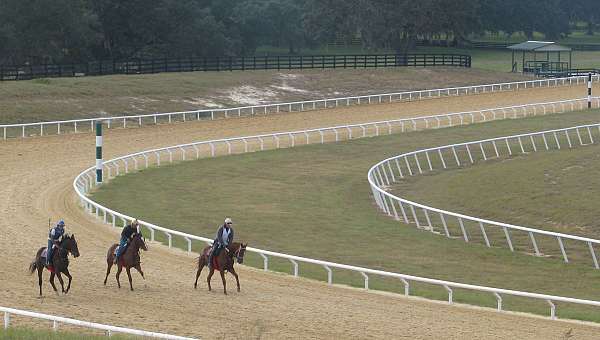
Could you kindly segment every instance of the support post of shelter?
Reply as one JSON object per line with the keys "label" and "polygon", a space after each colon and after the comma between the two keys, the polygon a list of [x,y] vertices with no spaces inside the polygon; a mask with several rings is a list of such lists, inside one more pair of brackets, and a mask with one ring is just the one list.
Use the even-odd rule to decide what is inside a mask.
{"label": "support post of shelter", "polygon": [[515,52],[513,49],[512,53],[512,57],[511,66],[512,71],[510,72],[517,72],[517,68],[515,64]]}

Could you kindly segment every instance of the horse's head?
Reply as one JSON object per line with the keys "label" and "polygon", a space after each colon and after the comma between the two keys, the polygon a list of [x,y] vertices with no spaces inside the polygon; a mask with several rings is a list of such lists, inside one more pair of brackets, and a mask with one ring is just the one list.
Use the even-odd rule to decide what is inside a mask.
{"label": "horse's head", "polygon": [[235,245],[237,249],[234,250],[234,254],[236,258],[238,263],[241,264],[243,263],[243,260],[247,244],[240,243]]}
{"label": "horse's head", "polygon": [[65,235],[62,240],[61,245],[63,248],[69,252],[76,258],[80,256],[80,254],[78,250],[78,247],[74,234],[72,235]]}
{"label": "horse's head", "polygon": [[137,250],[141,249],[145,251],[149,250],[148,249],[145,243],[145,241],[141,233],[135,233],[131,242],[131,245]]}

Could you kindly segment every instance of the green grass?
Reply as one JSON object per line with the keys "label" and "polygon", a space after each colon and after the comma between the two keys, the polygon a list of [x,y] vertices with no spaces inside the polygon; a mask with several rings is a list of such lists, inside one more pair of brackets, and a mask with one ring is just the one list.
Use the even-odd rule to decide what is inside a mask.
{"label": "green grass", "polygon": [[[600,146],[595,145],[573,149],[566,149],[535,153],[511,158],[480,163],[475,166],[444,171],[438,171],[426,176],[411,177],[396,188],[394,192],[408,199],[446,210],[503,222],[546,230],[600,239],[600,221],[597,214],[597,197],[600,184]],[[493,192],[493,195],[481,195],[482,192]]]}
{"label": "green grass", "polygon": [[[20,327],[12,327],[7,329],[0,329],[0,340],[30,340],[34,339],[39,340],[92,340],[107,339],[106,335],[94,335],[82,333],[66,332],[61,331],[57,332],[51,331],[38,330]],[[109,339],[122,340],[127,340],[142,339],[141,337],[137,337],[117,335],[113,335]]]}
{"label": "green grass", "polygon": [[[366,179],[367,170],[376,162],[390,156],[426,147],[593,122],[597,121],[598,111],[575,113],[497,122],[461,127],[355,140],[342,143],[309,146],[185,162],[172,166],[150,169],[117,178],[101,187],[92,198],[109,207],[160,225],[202,236],[211,237],[225,216],[231,216],[235,223],[237,239],[249,242],[251,246],[290,254],[401,273],[503,288],[591,299],[596,299],[600,294],[600,272],[594,270],[587,264],[574,263],[566,264],[555,258],[539,258],[496,248],[450,239],[401,224],[379,213],[374,206]],[[600,321],[598,310],[559,304],[558,317]],[[504,304],[508,309],[548,314],[546,303],[505,297]],[[457,301],[493,307],[496,301],[491,295],[457,291],[454,296]],[[436,299],[447,299],[444,289],[422,284],[413,284],[410,293]],[[370,277],[370,288],[402,292],[402,285],[396,280]],[[334,270],[334,282],[362,286],[360,274]],[[321,280],[327,279],[322,267],[300,264],[300,275]],[[292,267],[288,261],[271,259],[271,269],[290,273]],[[262,259],[250,253],[247,260],[248,264],[261,267]],[[175,246],[185,246],[184,241],[175,239]],[[203,244],[197,243],[194,250],[198,251]]]}

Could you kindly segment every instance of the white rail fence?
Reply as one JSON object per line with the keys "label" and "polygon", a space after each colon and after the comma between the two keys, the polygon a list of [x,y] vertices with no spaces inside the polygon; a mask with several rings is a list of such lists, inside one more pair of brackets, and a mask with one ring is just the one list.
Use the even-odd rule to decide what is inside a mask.
{"label": "white rail fence", "polygon": [[[482,242],[488,247],[497,246],[506,246],[512,251],[519,250],[539,256],[546,255],[561,257],[567,263],[574,259],[581,261],[588,260],[596,269],[600,269],[596,252],[600,246],[600,240],[508,224],[475,217],[439,209],[405,199],[389,192],[395,183],[407,178],[445,169],[465,167],[478,163],[537,152],[575,148],[600,143],[600,124],[592,124],[560,129],[516,135],[443,146],[415,151],[388,158],[374,165],[368,172],[368,179],[376,202],[380,209],[397,220],[407,223],[415,223],[417,227],[451,237],[463,238],[465,242]],[[568,256],[568,245],[573,254]]]}
{"label": "white rail fence", "polygon": [[160,333],[146,331],[126,328],[113,326],[67,318],[45,314],[3,307],[0,306],[0,312],[4,312],[4,330],[9,328],[11,315],[24,316],[39,319],[49,320],[53,322],[53,330],[57,332],[60,323],[101,330],[105,331],[107,336],[111,336],[115,333],[129,334],[139,336],[164,339],[181,340],[191,340],[196,338],[184,337]]}
{"label": "white rail fence", "polygon": [[[324,99],[231,108],[187,111],[139,115],[105,117],[17,124],[8,124],[0,125],[4,140],[10,137],[24,137],[36,135],[60,134],[70,132],[93,131],[95,121],[100,120],[105,121],[107,128],[122,127],[139,127],[143,125],[164,123],[183,122],[193,120],[226,118],[285,112],[293,112],[322,109],[344,106],[390,102],[418,100],[446,96],[455,96],[484,93],[505,91],[543,87],[568,86],[572,85],[585,84],[587,80],[587,76],[560,78],[468,86],[381,94]],[[600,75],[593,76],[593,81],[600,82]]]}
{"label": "white rail fence", "polygon": [[[493,119],[514,118],[540,113],[560,112],[586,107],[587,98],[551,103],[544,103],[511,107],[399,120],[340,126],[317,129],[224,139],[185,144],[139,152],[110,160],[104,163],[107,180],[122,173],[128,173],[132,165],[136,169],[142,167],[161,166],[161,159],[168,157],[169,163],[208,156],[247,152],[306,144],[332,142],[358,137],[376,136],[383,133],[388,134],[395,132],[473,123]],[[556,318],[556,303],[560,302],[594,306],[600,306],[600,302],[472,285],[401,274],[295,256],[249,247],[247,251],[257,253],[263,260],[263,270],[269,270],[269,257],[284,259],[290,262],[294,276],[300,276],[299,263],[322,266],[327,274],[327,283],[333,284],[333,269],[345,270],[360,273],[364,281],[364,288],[369,289],[369,275],[399,279],[404,287],[404,293],[408,296],[410,292],[410,282],[426,283],[442,287],[448,292],[448,302],[453,303],[453,289],[464,289],[492,293],[497,300],[497,310],[502,310],[502,294],[546,301],[550,307],[550,318]],[[124,225],[135,218],[113,210],[91,200],[87,195],[95,186],[94,171],[95,167],[91,167],[78,175],[73,182],[73,186],[86,210],[104,222],[115,227]],[[198,236],[162,227],[139,219],[140,224],[149,231],[151,241],[156,240],[156,232],[164,235],[169,248],[173,247],[173,238],[178,237],[186,242],[188,254],[192,252],[192,242],[197,241],[210,244],[212,239]],[[595,97],[594,102],[595,108],[600,106],[599,100]]]}

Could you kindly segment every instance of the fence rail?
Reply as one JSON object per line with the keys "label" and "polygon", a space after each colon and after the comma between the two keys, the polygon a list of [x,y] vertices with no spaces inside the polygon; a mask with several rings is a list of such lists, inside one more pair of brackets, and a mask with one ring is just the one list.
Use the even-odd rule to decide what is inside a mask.
{"label": "fence rail", "polygon": [[[128,173],[133,165],[136,170],[141,167],[160,166],[168,156],[169,163],[176,161],[184,161],[189,158],[212,157],[217,155],[248,152],[315,143],[336,142],[342,140],[430,128],[438,128],[497,119],[513,118],[586,108],[588,98],[549,103],[542,103],[431,116],[323,128],[207,141],[185,144],[139,152],[109,160],[104,163],[104,173],[108,174],[107,181],[123,172]],[[299,276],[299,263],[308,263],[322,266],[327,273],[327,283],[333,284],[333,269],[353,271],[362,274],[365,289],[369,289],[369,275],[397,278],[403,283],[405,296],[410,294],[410,282],[420,282],[441,286],[448,292],[448,302],[453,303],[453,289],[465,289],[493,293],[497,301],[497,309],[502,310],[502,294],[544,300],[549,304],[551,319],[556,317],[555,302],[564,302],[596,306],[600,306],[600,302],[494,288],[419,277],[312,259],[249,247],[248,251],[258,254],[263,260],[263,270],[269,270],[269,257],[287,259],[291,264],[294,276]],[[82,205],[86,210],[105,223],[114,226],[123,226],[135,218],[116,211],[91,200],[87,195],[95,186],[95,167],[91,167],[78,175],[73,182],[73,186],[79,197]],[[150,239],[154,241],[157,233],[164,234],[169,248],[173,247],[173,237],[178,237],[186,241],[188,254],[192,252],[192,241],[198,241],[210,244],[212,239],[201,237],[162,227],[139,219],[140,224],[150,232]],[[595,98],[595,106],[600,108],[600,100]]]}
{"label": "fence rail", "polygon": [[40,319],[48,320],[53,322],[53,330],[57,331],[60,323],[73,325],[88,328],[103,330],[105,331],[107,336],[110,336],[114,333],[120,333],[148,337],[164,339],[181,340],[191,340],[195,338],[184,337],[160,333],[146,331],[119,327],[96,323],[61,317],[45,314],[9,308],[0,306],[0,312],[4,312],[4,329],[8,329],[10,322],[10,315],[17,315]]}
{"label": "fence rail", "polygon": [[[23,138],[34,135],[41,136],[74,132],[93,131],[95,121],[101,120],[106,122],[106,128],[123,127],[139,127],[152,124],[197,121],[203,119],[213,120],[223,118],[237,117],[286,112],[296,112],[365,104],[420,100],[446,96],[455,96],[525,89],[544,87],[567,86],[582,84],[586,84],[587,76],[565,78],[545,79],[517,82],[513,82],[435,89],[389,93],[372,95],[344,97],[314,100],[221,109],[197,110],[139,115],[104,117],[81,119],[0,125],[3,140],[14,137]],[[594,75],[593,82],[600,82],[600,75]]]}
{"label": "fence rail", "polygon": [[221,71],[315,69],[342,68],[366,68],[415,66],[444,66],[471,67],[471,56],[459,54],[393,54],[371,55],[349,55],[265,56],[243,57],[188,58],[168,59],[139,59],[124,61],[111,60],[107,61],[96,61],[84,63],[29,65],[0,65],[0,81],[13,80],[28,80],[38,78],[89,76],[120,74],[151,74],[164,72]]}
{"label": "fence rail", "polygon": [[[577,259],[581,260],[582,254],[589,253],[588,259],[595,269],[600,269],[596,252],[600,244],[600,240],[503,223],[457,213],[435,208],[399,197],[387,191],[395,183],[405,178],[439,170],[469,166],[479,162],[535,152],[566,149],[600,143],[600,123],[567,128],[508,136],[419,150],[388,158],[374,165],[368,172],[368,178],[376,203],[382,211],[398,220],[408,224],[415,223],[417,227],[442,234],[448,237],[460,237],[466,242],[482,242],[488,247],[495,245],[503,245],[514,251],[520,247],[523,251],[539,256],[556,254],[567,263],[574,258],[568,255],[567,241],[570,242],[572,253],[577,253]],[[600,98],[596,97],[594,107],[600,107]]]}

